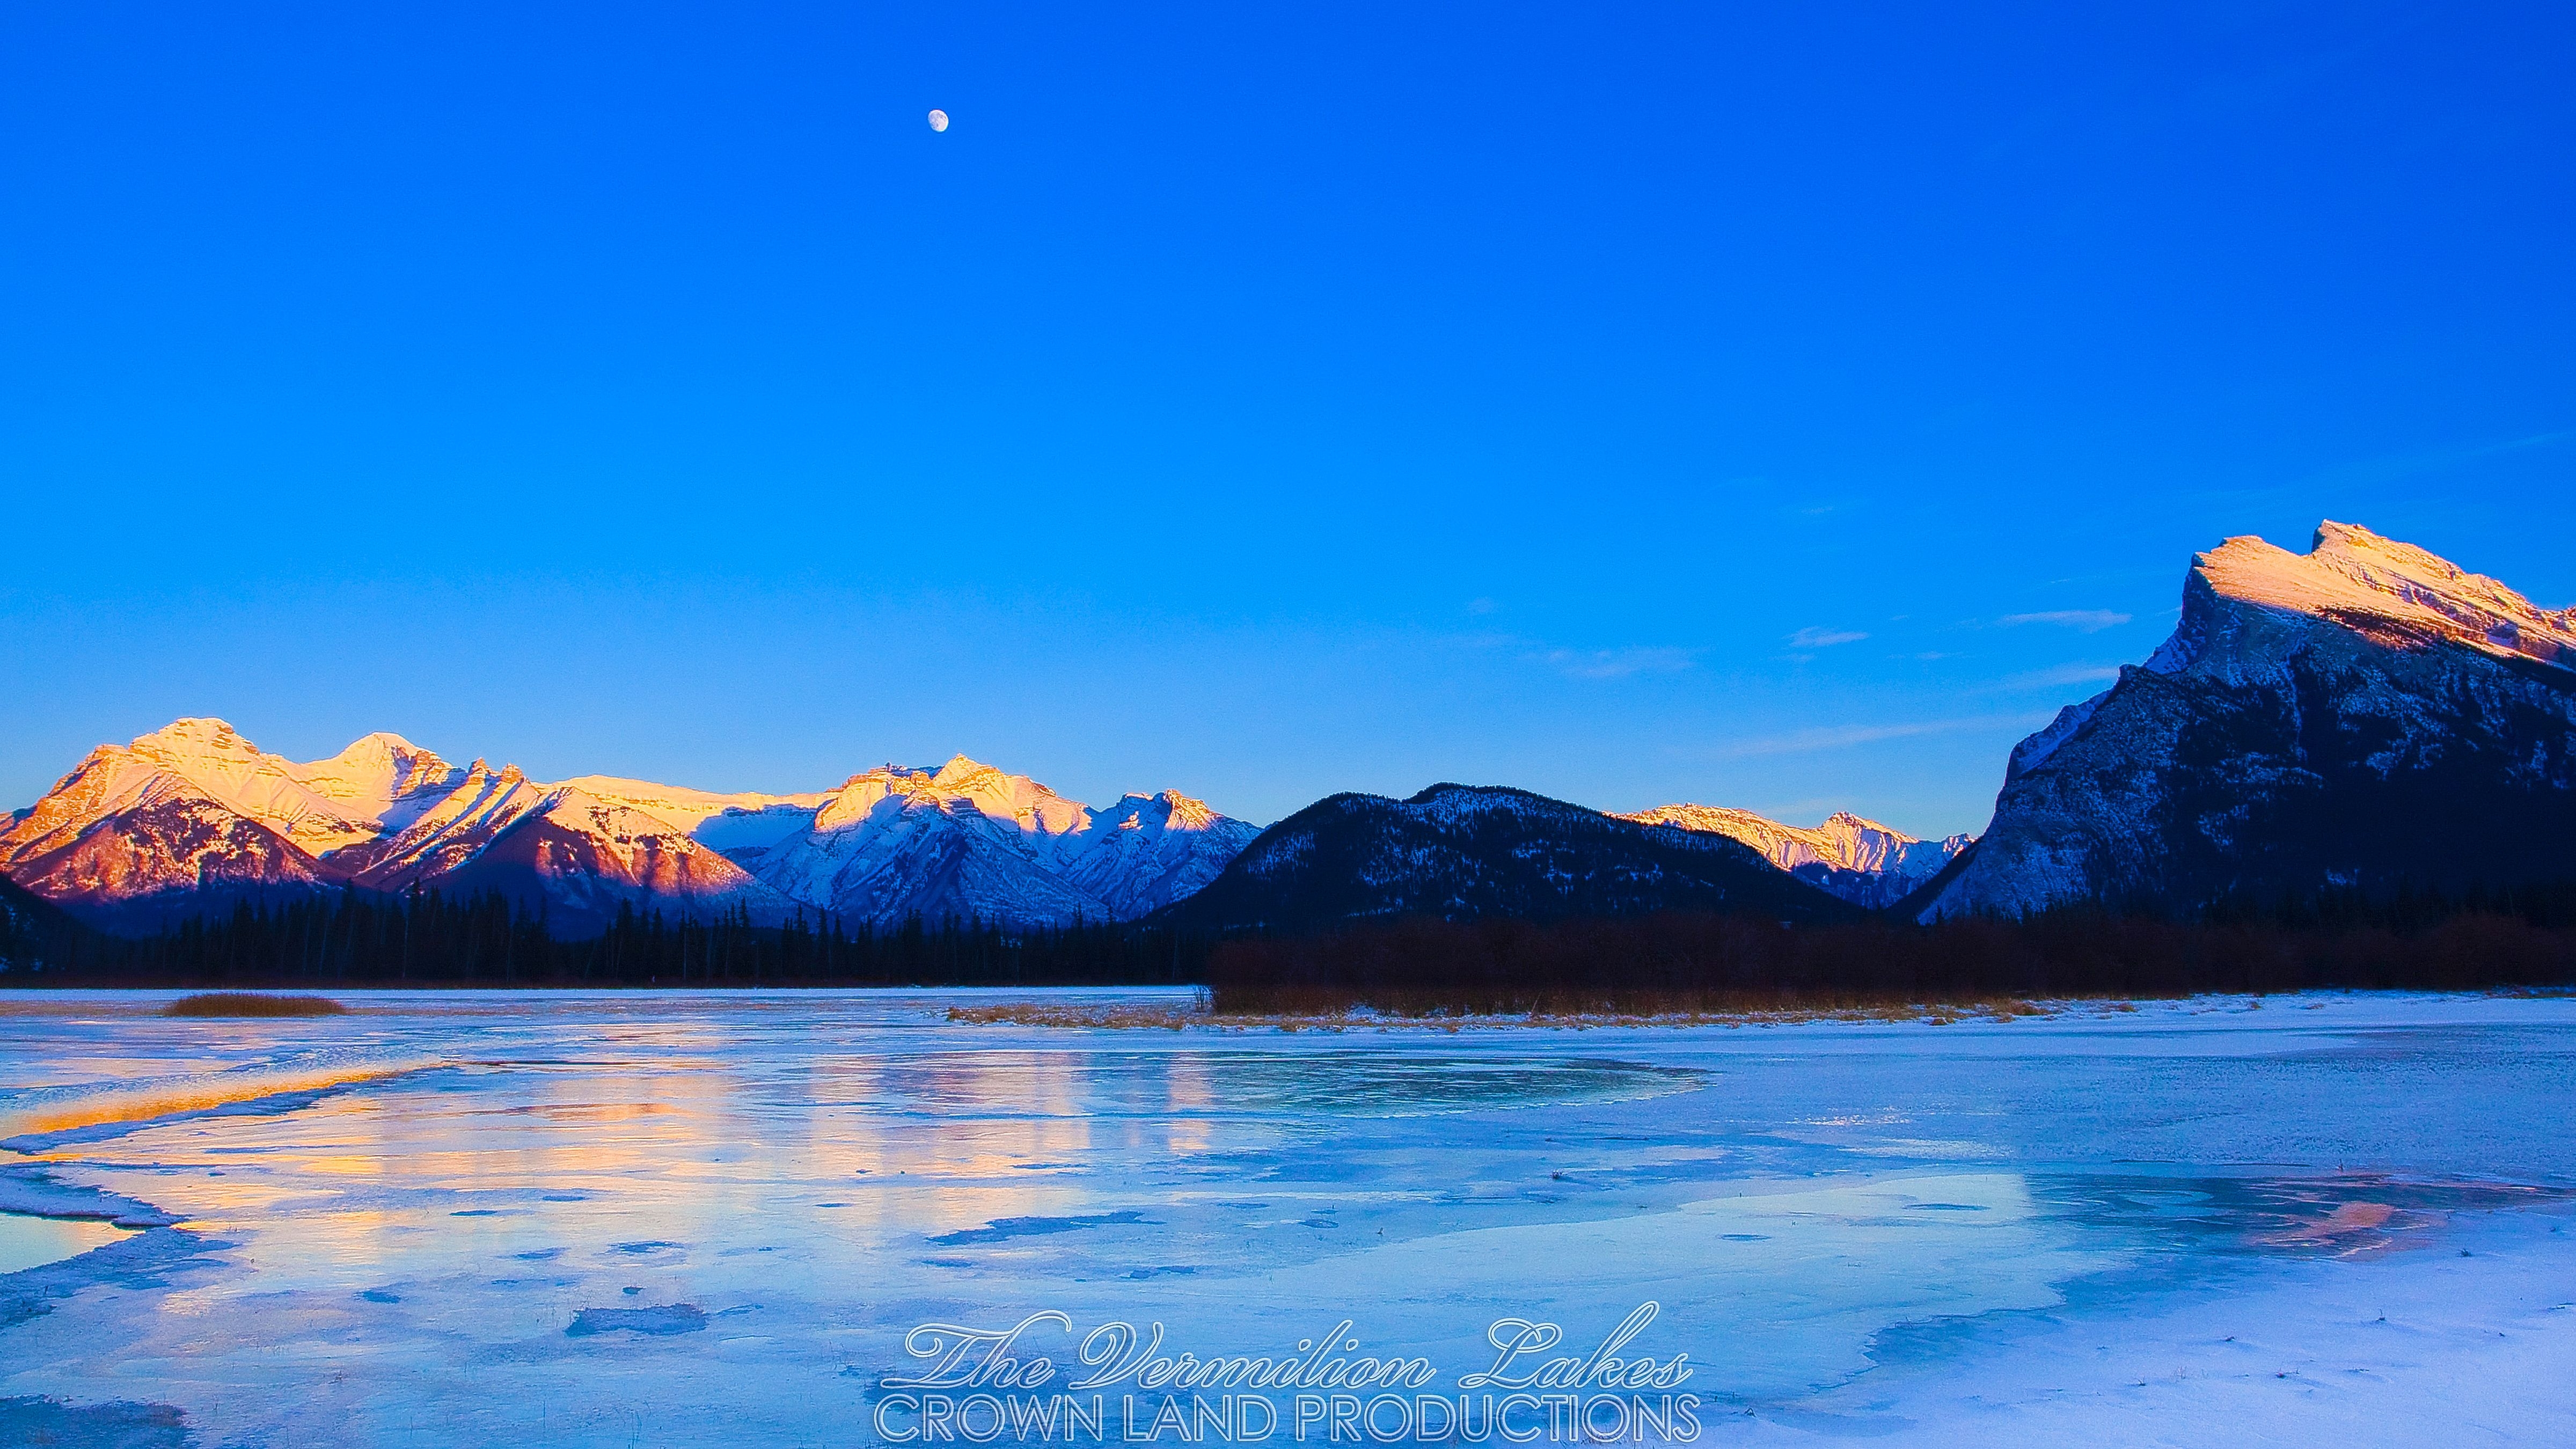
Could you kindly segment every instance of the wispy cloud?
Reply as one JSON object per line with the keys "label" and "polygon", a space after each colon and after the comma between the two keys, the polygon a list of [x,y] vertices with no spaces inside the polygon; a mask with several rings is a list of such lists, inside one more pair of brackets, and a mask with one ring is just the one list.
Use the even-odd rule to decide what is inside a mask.
{"label": "wispy cloud", "polygon": [[1471,615],[1485,615],[1494,612],[1498,606],[1495,600],[1489,597],[1479,597],[1468,601],[1464,610]]}
{"label": "wispy cloud", "polygon": [[2029,730],[2047,722],[2049,715],[2014,712],[1938,719],[1815,727],[1778,735],[1733,742],[1717,751],[1719,758],[1741,758],[1834,750],[1898,739],[1974,730],[2013,728]]}
{"label": "wispy cloud", "polygon": [[1869,637],[1865,632],[1835,629],[1819,626],[1812,626],[1798,630],[1788,637],[1788,642],[1796,648],[1819,648],[1861,641]]}
{"label": "wispy cloud", "polygon": [[2022,672],[2007,676],[1997,682],[1997,687],[2005,690],[2051,688],[2061,688],[2074,685],[2106,683],[2118,679],[2120,671],[2119,666],[2073,663],[2042,669]]}
{"label": "wispy cloud", "polygon": [[2069,627],[2091,633],[2130,622],[2133,616],[2127,613],[2096,609],[2045,611],[2002,616],[1997,622],[2005,626],[2041,624]]}
{"label": "wispy cloud", "polygon": [[1522,662],[1548,667],[1572,679],[1611,680],[1650,674],[1674,673],[1696,668],[1700,650],[1665,646],[1630,646],[1590,649],[1564,647],[1500,631],[1452,637],[1454,643],[1471,649],[1505,651]]}
{"label": "wispy cloud", "polygon": [[1535,657],[1573,679],[1620,679],[1642,674],[1679,672],[1695,667],[1695,651],[1664,647],[1633,646],[1624,648],[1595,650],[1550,649]]}

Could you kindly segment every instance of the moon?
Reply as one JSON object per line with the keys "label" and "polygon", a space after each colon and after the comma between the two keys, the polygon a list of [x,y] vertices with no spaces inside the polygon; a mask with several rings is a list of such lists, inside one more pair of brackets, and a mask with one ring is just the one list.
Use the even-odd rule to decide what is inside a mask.
{"label": "moon", "polygon": [[949,117],[944,110],[934,108],[928,112],[927,120],[930,127],[934,132],[944,132],[949,127]]}

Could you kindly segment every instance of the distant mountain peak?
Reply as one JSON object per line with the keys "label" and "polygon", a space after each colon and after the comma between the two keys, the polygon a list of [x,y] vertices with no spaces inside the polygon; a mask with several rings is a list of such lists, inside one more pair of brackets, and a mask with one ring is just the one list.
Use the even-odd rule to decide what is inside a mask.
{"label": "distant mountain peak", "polygon": [[1205,830],[1221,817],[1205,802],[1173,790],[1164,790],[1152,798],[1165,808],[1170,828]]}
{"label": "distant mountain peak", "polygon": [[1003,773],[994,767],[979,762],[962,753],[957,753],[929,775],[932,782],[941,786],[953,788],[963,781],[984,774],[999,775]]}
{"label": "distant mountain peak", "polygon": [[856,920],[896,923],[908,915],[973,915],[1026,922],[1127,919],[1169,903],[1209,881],[1258,831],[1176,791],[1126,797],[1098,811],[1064,797],[1046,785],[959,754],[933,771],[886,765],[851,776],[815,813],[810,831],[746,855],[754,874],[792,900]]}
{"label": "distant mountain peak", "polygon": [[360,736],[341,751],[339,758],[385,755],[401,756],[431,753],[398,734],[385,731],[377,731]]}
{"label": "distant mountain peak", "polygon": [[1848,811],[1835,811],[1816,827],[1791,826],[1747,810],[1682,803],[1617,817],[1648,825],[1724,835],[1751,847],[1774,865],[1847,900],[1870,906],[1889,905],[1930,879],[1971,843],[1969,837],[1958,834],[1936,842],[1917,838]]}
{"label": "distant mountain peak", "polygon": [[216,757],[255,758],[261,753],[246,740],[226,720],[210,717],[186,717],[134,739],[129,747],[137,753],[169,758],[193,758]]}

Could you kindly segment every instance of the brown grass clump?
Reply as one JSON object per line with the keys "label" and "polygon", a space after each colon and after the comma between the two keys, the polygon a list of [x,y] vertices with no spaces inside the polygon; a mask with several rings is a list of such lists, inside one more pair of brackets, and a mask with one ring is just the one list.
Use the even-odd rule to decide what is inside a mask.
{"label": "brown grass clump", "polygon": [[277,995],[247,992],[216,992],[190,995],[171,1002],[161,1012],[163,1016],[205,1018],[244,1017],[307,1017],[345,1014],[346,1007],[327,998],[309,995]]}
{"label": "brown grass clump", "polygon": [[1175,1030],[1208,1021],[1204,1008],[1116,1006],[1082,1006],[1035,1002],[1018,1002],[996,1005],[951,1007],[946,1015],[949,1021],[964,1024],[1001,1024],[1075,1028],[1094,1027],[1127,1029],[1162,1028]]}

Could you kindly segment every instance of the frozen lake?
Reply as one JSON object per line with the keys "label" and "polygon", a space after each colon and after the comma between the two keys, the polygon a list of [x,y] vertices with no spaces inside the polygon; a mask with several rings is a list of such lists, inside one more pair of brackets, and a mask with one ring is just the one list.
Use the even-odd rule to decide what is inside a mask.
{"label": "frozen lake", "polygon": [[[1658,1310],[1617,1355],[1686,1369],[1699,1443],[2576,1443],[2576,1132],[2576,1001],[2434,997],[2230,999],[2019,1021],[1619,1030],[1108,1031],[952,1024],[946,1008],[990,993],[347,993],[347,1017],[248,1021],[163,1020],[152,994],[0,995],[1,1134],[0,1442],[283,1444],[848,1444],[919,1431],[920,1325],[1000,1329],[1045,1312],[1018,1347],[1077,1376],[1080,1344],[1102,1324],[1161,1325],[1160,1353],[1299,1360],[1339,1324],[1349,1357],[1422,1357],[1441,1396],[1493,1362],[1496,1319],[1552,1323],[1580,1357],[1648,1302]],[[1122,1395],[1157,1409],[1134,1377],[1105,1387],[1113,1442]],[[1297,1438],[1285,1389],[1271,1443]]]}

